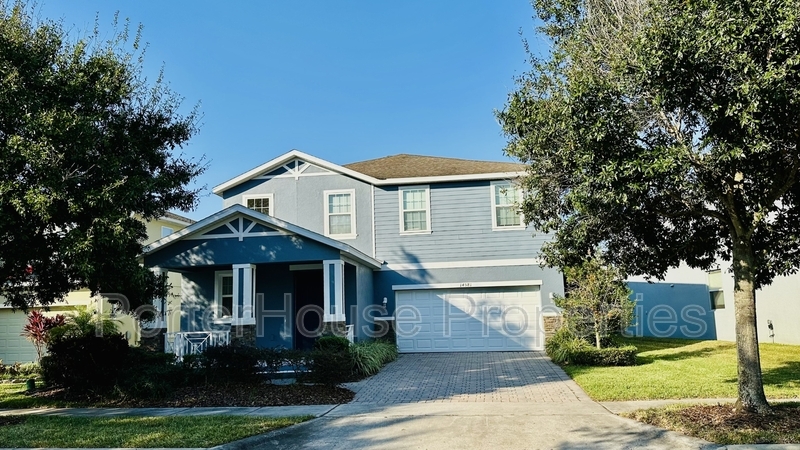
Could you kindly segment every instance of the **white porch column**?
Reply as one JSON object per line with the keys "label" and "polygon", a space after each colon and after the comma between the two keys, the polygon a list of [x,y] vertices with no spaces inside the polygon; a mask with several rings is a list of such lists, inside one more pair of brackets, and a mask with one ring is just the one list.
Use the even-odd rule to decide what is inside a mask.
{"label": "white porch column", "polygon": [[[157,298],[152,301],[153,307],[155,309],[154,314],[154,320],[150,322],[141,322],[141,328],[154,329],[166,328],[165,314],[167,309],[167,302],[166,298]],[[149,269],[157,276],[163,275],[168,276],[169,272],[166,270],[159,267],[153,267]]]}
{"label": "white porch column", "polygon": [[247,263],[249,264],[233,264],[233,300],[232,325],[255,325],[255,320],[254,314],[255,310],[255,275],[256,265]]}
{"label": "white porch column", "polygon": [[324,310],[324,322],[345,322],[344,299],[344,261],[340,260],[323,260]]}

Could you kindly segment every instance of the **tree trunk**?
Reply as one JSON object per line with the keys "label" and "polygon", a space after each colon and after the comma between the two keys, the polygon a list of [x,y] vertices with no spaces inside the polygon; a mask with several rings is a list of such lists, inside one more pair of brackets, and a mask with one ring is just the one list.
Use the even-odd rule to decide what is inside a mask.
{"label": "tree trunk", "polygon": [[736,405],[736,409],[756,412],[760,414],[768,414],[771,410],[764,393],[760,361],[760,354],[758,344],[755,296],[755,280],[754,255],[750,242],[746,242],[740,238],[734,238],[732,266],[734,274],[734,304],[738,366],[738,399]]}
{"label": "tree trunk", "polygon": [[601,349],[601,339],[600,332],[597,330],[595,330],[595,334],[596,346],[597,349]]}

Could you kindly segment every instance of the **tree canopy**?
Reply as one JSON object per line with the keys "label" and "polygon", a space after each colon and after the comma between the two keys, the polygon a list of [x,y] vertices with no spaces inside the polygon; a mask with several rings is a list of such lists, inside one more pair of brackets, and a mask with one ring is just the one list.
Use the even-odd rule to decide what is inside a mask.
{"label": "tree canopy", "polygon": [[63,299],[69,291],[86,287],[94,293],[111,292],[127,296],[133,308],[165,294],[165,280],[143,268],[139,261],[146,232],[143,221],[157,218],[170,209],[190,210],[196,203],[199,190],[186,187],[205,167],[200,159],[187,158],[178,152],[197,131],[197,112],[181,113],[181,98],[171,91],[161,77],[151,82],[142,73],[144,49],[140,44],[140,32],[130,37],[127,23],[118,28],[110,39],[102,41],[98,28],[86,38],[75,38],[56,21],[33,19],[29,8],[20,2],[9,4],[0,0],[0,189],[0,294],[12,307],[46,306]]}
{"label": "tree canopy", "polygon": [[755,290],[778,276],[796,272],[800,260],[800,187],[798,183],[800,118],[800,0],[731,1],[697,0],[537,0],[532,3],[544,24],[541,31],[551,39],[552,51],[545,57],[531,56],[532,70],[521,78],[498,117],[509,140],[506,152],[529,165],[525,185],[531,193],[522,204],[526,217],[537,228],[556,237],[543,251],[548,264],[559,266],[576,266],[598,247],[603,249],[604,259],[629,273],[660,277],[683,261],[696,268],[707,268],[719,258],[731,260],[734,273],[740,404],[747,409],[768,410],[763,392],[755,327]]}

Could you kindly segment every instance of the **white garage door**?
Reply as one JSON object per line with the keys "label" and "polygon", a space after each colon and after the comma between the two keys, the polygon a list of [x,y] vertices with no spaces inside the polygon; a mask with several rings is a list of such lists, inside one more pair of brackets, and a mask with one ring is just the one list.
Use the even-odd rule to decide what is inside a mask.
{"label": "white garage door", "polygon": [[540,333],[540,291],[538,286],[453,289],[404,290],[396,292],[397,341],[400,352],[508,351],[541,350],[543,346],[543,337]]}
{"label": "white garage door", "polygon": [[5,364],[11,364],[15,362],[31,362],[36,360],[36,354],[34,345],[20,335],[28,317],[20,311],[13,312],[9,309],[0,309],[0,359]]}

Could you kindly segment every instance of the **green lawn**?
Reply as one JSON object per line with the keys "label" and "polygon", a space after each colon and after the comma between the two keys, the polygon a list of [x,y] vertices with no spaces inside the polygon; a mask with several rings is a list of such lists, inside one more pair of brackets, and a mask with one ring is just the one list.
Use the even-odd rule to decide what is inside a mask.
{"label": "green lawn", "polygon": [[[636,367],[604,367],[564,366],[564,370],[594,399],[600,401],[649,400],[656,399],[737,397],[737,377],[735,344],[721,341],[696,341],[672,339],[632,338],[621,340],[626,344],[635,345],[639,350]],[[765,391],[768,398],[800,398],[800,345],[761,344],[760,348]]]}
{"label": "green lawn", "polygon": [[[308,420],[309,417],[266,418],[238,416],[158,417],[118,417],[114,418],[15,416],[11,423],[2,424],[8,417],[0,417],[0,442],[6,447],[60,447],[64,448],[109,447],[209,447],[259,434]],[[21,423],[12,423],[18,419]]]}
{"label": "green lawn", "polygon": [[57,401],[47,398],[28,397],[25,393],[26,387],[25,383],[0,383],[0,408],[11,408],[18,409],[23,408],[46,407],[58,407],[82,406],[84,405],[74,404],[62,401]]}

